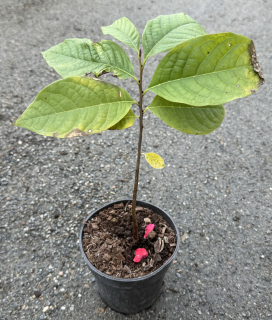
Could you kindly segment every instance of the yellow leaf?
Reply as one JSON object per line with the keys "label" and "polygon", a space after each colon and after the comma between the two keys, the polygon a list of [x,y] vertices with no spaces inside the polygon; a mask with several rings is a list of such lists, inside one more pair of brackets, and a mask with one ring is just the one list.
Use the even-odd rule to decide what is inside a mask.
{"label": "yellow leaf", "polygon": [[158,154],[152,153],[146,153],[148,154],[144,154],[147,162],[154,168],[159,169],[161,169],[165,167],[165,165],[164,161]]}

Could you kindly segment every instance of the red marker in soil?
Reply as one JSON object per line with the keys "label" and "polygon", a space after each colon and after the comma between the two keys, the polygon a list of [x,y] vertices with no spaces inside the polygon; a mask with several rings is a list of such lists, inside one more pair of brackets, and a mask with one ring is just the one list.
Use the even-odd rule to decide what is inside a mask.
{"label": "red marker in soil", "polygon": [[148,235],[149,232],[153,231],[153,230],[155,226],[154,224],[148,224],[146,227],[144,238],[146,239]]}
{"label": "red marker in soil", "polygon": [[132,260],[135,262],[140,262],[140,261],[148,256],[148,251],[147,253],[146,249],[142,248],[138,248],[137,250],[136,248],[135,254],[135,258]]}

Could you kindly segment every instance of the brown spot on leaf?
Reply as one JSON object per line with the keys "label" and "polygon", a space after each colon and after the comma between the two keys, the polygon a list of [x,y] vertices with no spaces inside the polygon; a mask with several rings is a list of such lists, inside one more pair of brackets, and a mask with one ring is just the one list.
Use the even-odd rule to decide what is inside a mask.
{"label": "brown spot on leaf", "polygon": [[260,80],[258,84],[259,88],[265,81],[265,80],[258,61],[257,58],[256,50],[255,49],[254,43],[252,40],[251,42],[248,49],[250,57],[251,57],[251,63],[255,72],[259,75]]}
{"label": "brown spot on leaf", "polygon": [[105,74],[110,73],[104,70],[102,72],[97,75],[97,77],[99,77]]}
{"label": "brown spot on leaf", "polygon": [[85,132],[80,130],[81,129],[75,128],[77,129],[73,129],[72,131],[65,135],[65,138],[69,137],[70,139],[70,137],[85,136],[86,134]]}
{"label": "brown spot on leaf", "polygon": [[54,133],[53,136],[54,137],[58,137],[58,133]]}

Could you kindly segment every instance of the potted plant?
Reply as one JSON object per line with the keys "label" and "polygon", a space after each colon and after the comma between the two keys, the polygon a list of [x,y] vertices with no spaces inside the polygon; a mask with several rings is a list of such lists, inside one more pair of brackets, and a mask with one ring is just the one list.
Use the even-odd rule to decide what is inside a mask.
{"label": "potted plant", "polygon": [[[142,154],[152,167],[159,169],[164,168],[164,161],[159,155],[152,153],[143,154],[141,149],[144,113],[150,111],[169,126],[184,133],[199,135],[205,135],[217,129],[223,121],[225,112],[223,104],[237,98],[243,98],[255,92],[265,81],[259,65],[253,41],[244,36],[232,33],[207,34],[203,28],[185,13],[160,16],[147,22],[142,37],[143,50],[139,49],[140,37],[133,23],[126,18],[121,18],[109,26],[102,28],[103,33],[111,35],[137,52],[139,64],[139,79],[135,76],[133,66],[125,52],[116,42],[106,40],[96,43],[86,39],[68,39],[43,53],[45,59],[63,78],[44,88],[14,124],[26,128],[42,135],[63,138],[91,135],[107,130],[123,130],[133,125],[136,118],[139,118],[139,138],[132,204],[129,199],[116,201],[105,206],[94,212],[85,220],[80,232],[80,248],[87,265],[95,275],[100,293],[104,301],[115,310],[126,313],[135,313],[151,305],[158,297],[163,281],[164,274],[169,267],[178,249],[179,239],[178,229],[169,215],[156,206],[137,200],[140,162]],[[103,74],[112,72],[119,79],[133,78],[139,87],[139,97],[135,100],[122,88],[99,79]],[[159,63],[147,88],[143,88],[143,72],[147,59],[158,53],[169,51]],[[157,94],[148,108],[143,109],[143,97],[150,91]],[[120,263],[118,270],[107,250],[112,250]],[[139,106],[139,116],[135,115],[131,108],[133,104]],[[134,266],[145,269],[145,273],[136,273]],[[116,253],[122,242],[126,243],[127,247]],[[119,216],[124,220],[126,228],[119,225]],[[166,253],[165,261],[161,262],[163,249]],[[124,276],[117,276],[124,271],[128,273]],[[149,214],[153,215],[154,222],[149,218]],[[92,72],[95,78],[88,77]],[[112,235],[118,240],[113,242]],[[101,264],[96,268],[96,262]]]}

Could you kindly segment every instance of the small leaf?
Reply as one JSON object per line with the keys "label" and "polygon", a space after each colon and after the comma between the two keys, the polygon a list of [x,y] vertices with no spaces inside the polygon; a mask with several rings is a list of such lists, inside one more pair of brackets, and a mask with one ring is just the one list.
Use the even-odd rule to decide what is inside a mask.
{"label": "small leaf", "polygon": [[211,34],[202,36],[185,41],[171,50],[160,62],[146,91],[150,90],[167,100],[175,102],[183,103],[195,106],[216,105],[222,104],[238,98],[246,97],[254,92],[264,83],[264,79],[259,67],[253,42],[249,39],[243,36],[231,33],[223,33],[219,34]]}
{"label": "small leaf", "polygon": [[192,19],[187,15],[183,13],[177,13],[179,14],[166,15],[162,15],[148,22],[143,32],[142,38],[144,57],[144,63],[150,57],[158,53],[167,51],[171,49],[180,43],[191,38],[207,34],[206,32],[197,22]]}
{"label": "small leaf", "polygon": [[109,34],[133,49],[137,52],[139,52],[139,43],[140,39],[139,34],[136,28],[132,22],[128,19],[124,16],[123,18],[116,20],[112,25],[100,28],[102,29],[103,34]]}
{"label": "small leaf", "polygon": [[[86,77],[70,77],[55,82],[43,89],[22,115],[15,123],[15,125],[26,128],[42,135],[58,137],[59,138],[79,136],[101,132],[111,127],[120,121],[128,112],[134,102],[126,91],[114,85]],[[123,93],[121,98],[119,94],[120,90]]]}
{"label": "small leaf", "polygon": [[129,111],[120,121],[110,128],[108,129],[111,130],[122,130],[127,128],[133,125],[135,121],[136,116],[135,115],[131,109]]}
{"label": "small leaf", "polygon": [[209,133],[213,131],[218,128],[221,124],[224,118],[225,112],[223,105],[209,106],[203,106],[197,107],[185,104],[177,103],[166,100],[161,97],[156,96],[148,108],[155,115],[168,125],[173,128],[182,132],[190,134],[200,135],[204,135]]}
{"label": "small leaf", "polygon": [[146,153],[145,156],[146,161],[154,168],[157,169],[161,169],[165,167],[165,165],[164,161],[158,154],[154,153]]}
{"label": "small leaf", "polygon": [[54,68],[62,77],[77,76],[81,76],[87,73],[93,72],[96,77],[100,75],[103,71],[108,72],[113,72],[118,78],[122,79],[133,78],[137,80],[134,76],[134,71],[133,66],[123,49],[117,44],[112,41],[104,40],[98,43],[94,43],[88,39],[68,39],[63,42],[42,53],[49,66]]}

